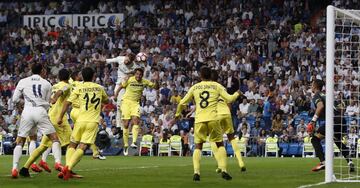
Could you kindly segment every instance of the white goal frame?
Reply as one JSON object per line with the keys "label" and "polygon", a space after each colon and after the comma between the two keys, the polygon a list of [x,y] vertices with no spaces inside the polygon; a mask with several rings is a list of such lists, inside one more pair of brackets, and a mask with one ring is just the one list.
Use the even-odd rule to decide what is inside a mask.
{"label": "white goal frame", "polygon": [[[338,182],[360,182],[359,176],[355,179],[337,179],[334,173],[334,139],[333,141],[334,133],[333,127],[334,123],[334,108],[333,110],[334,102],[334,88],[335,50],[335,19],[336,14],[334,13],[339,13],[346,16],[356,19],[360,24],[360,16],[352,13],[353,10],[349,11],[342,9],[340,9],[330,5],[327,7],[326,24],[326,122],[325,155],[325,183]],[[345,160],[343,157],[341,160]],[[355,166],[357,163],[355,161]]]}

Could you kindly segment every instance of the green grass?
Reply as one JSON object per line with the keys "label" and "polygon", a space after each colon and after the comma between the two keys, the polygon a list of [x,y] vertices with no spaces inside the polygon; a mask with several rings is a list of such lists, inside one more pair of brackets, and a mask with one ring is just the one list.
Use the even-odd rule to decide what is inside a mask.
{"label": "green grass", "polygon": [[[215,162],[213,158],[207,157],[203,157],[201,163],[201,182],[192,182],[193,167],[192,169],[192,158],[188,157],[125,157],[121,156],[109,157],[104,161],[94,160],[88,156],[84,157],[75,169],[80,174],[86,177],[82,179],[71,179],[65,182],[56,177],[57,172],[53,171],[52,173],[43,172],[39,174],[32,174],[32,178],[27,178],[11,179],[10,174],[12,162],[12,156],[0,156],[0,188],[17,187],[24,187],[29,188],[42,187],[46,188],[61,187],[102,187],[106,188],[115,187],[127,187],[131,188],[138,187],[142,187],[146,188],[153,187],[163,187],[170,188],[177,187],[181,188],[204,187],[208,188],[213,187],[224,187],[228,188],[233,187],[264,187],[268,188],[272,187],[281,188],[297,187],[302,185],[318,183],[324,181],[324,172],[313,173],[309,170],[317,163],[317,159],[309,158],[245,158],[248,171],[244,173],[240,172],[236,162],[234,158],[229,158],[228,163],[228,171],[233,176],[233,180],[229,181],[223,180],[220,175],[215,173]],[[342,183],[340,184],[332,184],[316,187],[359,187],[360,183]],[[21,164],[24,163],[27,157],[23,155]],[[48,161],[52,161],[51,157]],[[52,167],[54,163],[50,163]]]}

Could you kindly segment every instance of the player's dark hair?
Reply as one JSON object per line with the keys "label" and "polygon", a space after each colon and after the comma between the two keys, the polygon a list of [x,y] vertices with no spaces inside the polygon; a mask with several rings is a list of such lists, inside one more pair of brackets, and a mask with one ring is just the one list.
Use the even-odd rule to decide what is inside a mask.
{"label": "player's dark hair", "polygon": [[218,72],[216,70],[212,69],[211,72],[211,80],[217,82],[219,77]]}
{"label": "player's dark hair", "polygon": [[89,67],[87,67],[83,69],[82,72],[82,76],[84,81],[87,82],[91,82],[95,73],[93,69]]}
{"label": "player's dark hair", "polygon": [[43,65],[38,63],[35,63],[34,66],[33,64],[31,69],[33,74],[41,74],[42,68],[43,70]]}
{"label": "player's dark hair", "polygon": [[200,69],[200,74],[202,79],[210,80],[211,78],[211,70],[210,68],[206,66],[202,66]]}
{"label": "player's dark hair", "polygon": [[60,81],[65,81],[69,80],[70,76],[70,74],[68,70],[66,69],[61,69],[59,72],[58,77]]}
{"label": "player's dark hair", "polygon": [[143,74],[144,74],[144,70],[141,68],[137,68],[136,67],[135,72],[139,71]]}
{"label": "player's dark hair", "polygon": [[75,82],[76,80],[76,79],[79,73],[79,71],[75,71],[71,73],[71,77]]}
{"label": "player's dark hair", "polygon": [[317,79],[313,81],[315,87],[320,90],[323,88],[324,84],[324,82],[322,80],[318,79]]}

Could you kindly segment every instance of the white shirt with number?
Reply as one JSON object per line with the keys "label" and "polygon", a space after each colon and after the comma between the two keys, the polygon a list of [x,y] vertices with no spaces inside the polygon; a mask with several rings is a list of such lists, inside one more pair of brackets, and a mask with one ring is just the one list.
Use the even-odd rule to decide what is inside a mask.
{"label": "white shirt with number", "polygon": [[50,101],[52,85],[49,82],[38,75],[33,75],[19,81],[18,85],[17,85],[12,99],[14,103],[18,103],[20,101],[20,97],[23,96],[25,101],[24,108],[22,113],[18,133],[18,137],[24,137],[35,135],[38,129],[43,135],[48,135],[52,133],[55,133],[55,129],[51,123],[47,112],[50,106],[49,101]]}

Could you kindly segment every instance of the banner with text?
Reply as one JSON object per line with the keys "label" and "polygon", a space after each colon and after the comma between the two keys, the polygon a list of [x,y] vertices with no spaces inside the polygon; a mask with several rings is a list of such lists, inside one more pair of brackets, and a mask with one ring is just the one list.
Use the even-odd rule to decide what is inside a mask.
{"label": "banner with text", "polygon": [[23,24],[25,26],[27,26],[31,28],[35,28],[37,26],[41,27],[39,28],[50,27],[61,27],[72,26],[72,15],[24,15]]}
{"label": "banner with text", "polygon": [[88,28],[105,28],[109,26],[113,28],[123,23],[124,18],[123,14],[74,14],[73,17],[73,27],[83,28],[87,27]]}
{"label": "banner with text", "polygon": [[123,26],[124,17],[123,14],[74,14],[72,15],[25,15],[23,20],[23,25],[28,27],[33,28],[38,25],[40,28],[49,27],[65,27],[67,26],[80,28],[82,29],[86,27],[91,29],[92,28],[106,28],[109,26],[113,28],[119,25]]}

